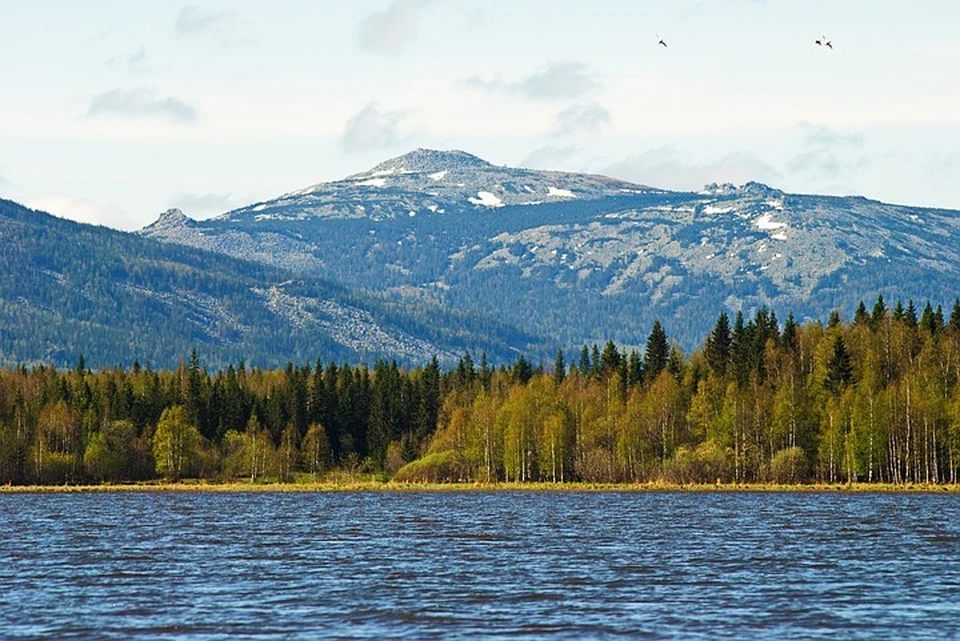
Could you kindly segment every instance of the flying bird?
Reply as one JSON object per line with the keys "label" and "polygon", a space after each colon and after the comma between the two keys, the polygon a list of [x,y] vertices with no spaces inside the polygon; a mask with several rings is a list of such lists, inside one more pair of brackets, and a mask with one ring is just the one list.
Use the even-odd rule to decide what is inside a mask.
{"label": "flying bird", "polygon": [[657,45],[662,45],[664,48],[668,48],[667,44],[664,40],[664,39],[657,35]]}
{"label": "flying bird", "polygon": [[823,36],[814,41],[816,45],[821,46],[826,46],[832,50],[833,48],[832,42]]}

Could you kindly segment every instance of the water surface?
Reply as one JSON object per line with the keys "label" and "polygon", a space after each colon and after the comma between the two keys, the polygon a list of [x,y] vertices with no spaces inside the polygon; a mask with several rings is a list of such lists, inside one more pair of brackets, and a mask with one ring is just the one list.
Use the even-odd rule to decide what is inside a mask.
{"label": "water surface", "polygon": [[960,496],[927,494],[603,493],[470,493],[238,494],[102,494],[0,495],[0,632],[3,638],[286,638],[724,638],[947,638],[960,636]]}

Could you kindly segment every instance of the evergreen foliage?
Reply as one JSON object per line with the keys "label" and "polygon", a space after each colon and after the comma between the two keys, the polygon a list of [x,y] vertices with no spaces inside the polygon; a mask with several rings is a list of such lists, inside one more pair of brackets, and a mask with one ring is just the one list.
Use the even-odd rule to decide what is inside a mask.
{"label": "evergreen foliage", "polygon": [[931,302],[915,326],[906,308],[826,330],[817,322],[798,325],[790,314],[781,331],[772,313],[762,309],[747,323],[739,314],[731,332],[728,364],[719,366],[724,323],[720,320],[701,350],[686,356],[668,345],[662,326],[652,329],[645,356],[607,343],[585,370],[555,366],[552,372],[524,357],[496,371],[482,358],[479,370],[467,352],[448,372],[435,360],[412,370],[382,359],[371,368],[317,359],[313,364],[265,370],[240,362],[213,373],[204,366],[201,351],[193,352],[174,370],[154,370],[148,366],[91,370],[80,360],[68,370],[42,365],[0,371],[0,484],[113,482],[166,478],[246,479],[252,482],[319,479],[332,470],[393,474],[411,480],[644,481],[662,478],[686,483],[722,481],[956,483],[960,463],[960,328],[952,320],[943,327]]}

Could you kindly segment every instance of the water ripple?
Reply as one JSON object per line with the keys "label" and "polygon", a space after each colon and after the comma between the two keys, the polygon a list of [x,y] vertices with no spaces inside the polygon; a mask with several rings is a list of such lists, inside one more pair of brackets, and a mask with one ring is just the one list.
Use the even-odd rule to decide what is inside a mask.
{"label": "water ripple", "polygon": [[960,636],[960,503],[951,495],[447,493],[437,494],[240,494],[140,494],[0,495],[0,629],[4,638],[128,639],[339,638],[660,638],[947,638]]}

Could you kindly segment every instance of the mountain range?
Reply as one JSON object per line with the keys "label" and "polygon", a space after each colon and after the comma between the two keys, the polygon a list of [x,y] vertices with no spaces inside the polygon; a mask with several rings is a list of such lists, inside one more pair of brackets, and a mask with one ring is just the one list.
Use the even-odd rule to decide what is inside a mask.
{"label": "mountain range", "polygon": [[0,199],[0,330],[0,365],[48,363],[61,367],[73,366],[82,354],[88,367],[128,366],[135,361],[157,367],[174,367],[196,348],[203,362],[215,368],[240,361],[265,366],[310,362],[317,358],[354,363],[392,357],[408,364],[422,364],[435,356],[449,364],[468,350],[487,352],[493,360],[513,360],[518,353],[543,353],[549,349],[535,336],[478,315],[447,310],[435,306],[386,301],[376,296],[357,292],[323,278],[173,244],[159,242],[133,234],[61,219]]}
{"label": "mountain range", "polygon": [[613,339],[627,345],[641,345],[655,320],[661,320],[671,337],[687,348],[700,344],[720,311],[751,313],[762,306],[802,319],[823,318],[835,308],[849,315],[859,300],[876,298],[951,301],[960,291],[960,212],[885,204],[863,198],[789,194],[759,183],[710,185],[698,192],[674,192],[599,176],[495,166],[466,152],[419,149],[338,181],[318,184],[198,222],[172,210],[138,233],[146,237],[255,261],[301,274],[320,276],[392,300],[425,303],[468,313],[491,315],[564,347]]}

